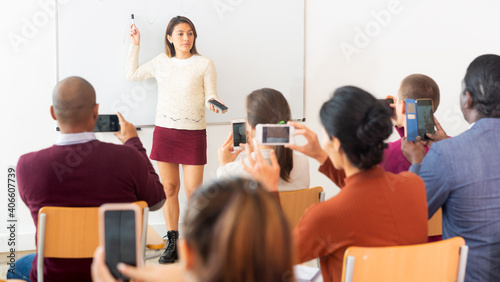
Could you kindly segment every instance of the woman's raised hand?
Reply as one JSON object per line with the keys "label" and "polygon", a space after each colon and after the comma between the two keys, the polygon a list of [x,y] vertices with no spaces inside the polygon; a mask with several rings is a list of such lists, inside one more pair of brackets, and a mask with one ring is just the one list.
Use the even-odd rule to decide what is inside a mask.
{"label": "woman's raised hand", "polygon": [[140,33],[136,26],[135,25],[131,25],[130,28],[130,36],[129,34],[131,44],[138,45],[140,45]]}

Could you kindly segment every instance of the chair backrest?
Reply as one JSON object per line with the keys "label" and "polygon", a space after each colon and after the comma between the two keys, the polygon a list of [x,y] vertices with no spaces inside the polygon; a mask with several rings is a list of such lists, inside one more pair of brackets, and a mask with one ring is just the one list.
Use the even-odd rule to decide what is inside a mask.
{"label": "chair backrest", "polygon": [[284,192],[279,192],[279,195],[282,209],[290,225],[291,229],[295,227],[305,212],[310,206],[323,200],[324,196],[323,188],[319,186],[311,188],[294,191]]}
{"label": "chair backrest", "polygon": [[428,236],[435,236],[442,235],[442,210],[440,207],[428,221]]}
{"label": "chair backrest", "polygon": [[[95,251],[99,244],[99,224],[98,211],[99,207],[52,207],[48,206],[40,209],[38,215],[38,244],[37,248],[38,258],[37,263],[38,281],[43,282],[43,258],[92,258]],[[146,216],[148,210],[146,202],[142,201],[133,202],[145,211]],[[147,222],[147,216],[142,218]]]}
{"label": "chair backrest", "polygon": [[445,240],[431,243],[403,246],[381,247],[349,247],[344,254],[342,281],[357,282],[366,281],[375,282],[382,281],[386,282],[397,281],[464,281],[468,247],[460,236]]}
{"label": "chair backrest", "polygon": [[79,208],[69,207],[44,207],[39,211],[38,218],[38,245],[43,249],[37,251],[40,257],[42,251],[42,256],[48,258],[91,258],[95,250],[99,245],[98,228],[98,207],[83,207]]}

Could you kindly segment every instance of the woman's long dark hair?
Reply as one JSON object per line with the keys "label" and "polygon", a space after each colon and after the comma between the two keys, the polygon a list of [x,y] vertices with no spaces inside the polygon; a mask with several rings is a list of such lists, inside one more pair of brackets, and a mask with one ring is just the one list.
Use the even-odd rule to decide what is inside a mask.
{"label": "woman's long dark hair", "polygon": [[[247,96],[246,104],[247,110],[247,121],[252,128],[255,128],[257,124],[277,124],[283,121],[285,123],[291,119],[291,113],[290,108],[286,99],[279,91],[268,88],[265,88],[256,90]],[[280,165],[280,176],[283,180],[288,181],[290,180],[290,173],[293,168],[293,151],[283,146],[274,146],[273,149],[275,150],[279,165]]]}

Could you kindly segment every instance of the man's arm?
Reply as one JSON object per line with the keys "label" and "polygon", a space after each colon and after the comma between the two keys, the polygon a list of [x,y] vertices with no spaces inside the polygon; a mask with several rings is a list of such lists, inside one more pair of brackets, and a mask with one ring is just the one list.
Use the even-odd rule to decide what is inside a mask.
{"label": "man's arm", "polygon": [[138,136],[136,129],[134,125],[126,121],[120,113],[117,113],[120,124],[120,131],[115,133],[119,140],[123,142],[125,146],[130,146],[135,148],[140,154],[143,160],[143,164],[135,164],[140,168],[146,168],[143,173],[139,172],[137,188],[138,200],[146,200],[151,211],[159,210],[163,205],[166,198],[163,186],[146,153],[146,151],[141,142]]}
{"label": "man's arm", "polygon": [[424,158],[419,170],[418,174],[424,181],[426,189],[428,208],[428,217],[431,218],[437,210],[445,204],[450,194],[449,175],[449,167],[440,153],[439,147],[436,144],[431,147],[431,149]]}
{"label": "man's arm", "polygon": [[447,177],[449,166],[445,164],[443,159],[440,154],[440,149],[438,145],[433,145],[427,154],[425,154],[425,150],[419,139],[418,141],[412,142],[403,137],[402,142],[401,149],[403,153],[412,164],[409,171],[419,175],[424,181],[426,189],[428,208],[428,217],[431,218],[434,214],[446,201],[450,193],[448,183],[449,179]]}

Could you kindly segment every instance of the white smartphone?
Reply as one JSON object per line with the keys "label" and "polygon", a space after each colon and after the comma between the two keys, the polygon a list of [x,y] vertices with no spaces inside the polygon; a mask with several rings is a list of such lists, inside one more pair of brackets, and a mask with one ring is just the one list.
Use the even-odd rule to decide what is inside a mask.
{"label": "white smartphone", "polygon": [[295,127],[285,124],[258,124],[256,127],[256,136],[258,144],[267,145],[274,145],[272,146],[281,145],[295,144],[294,137]]}
{"label": "white smartphone", "polygon": [[129,203],[123,204],[104,204],[99,209],[99,227],[100,245],[104,247],[105,253],[105,261],[112,275],[116,278],[127,282],[130,279],[118,271],[116,266],[120,262],[138,267],[143,267],[143,254],[141,246],[141,235],[142,229],[141,220],[142,210],[135,204]]}
{"label": "white smartphone", "polygon": [[247,143],[246,128],[246,119],[232,119],[231,124],[233,140],[233,146],[234,150],[242,150],[242,147],[240,147],[240,143],[244,143],[245,144]]}

